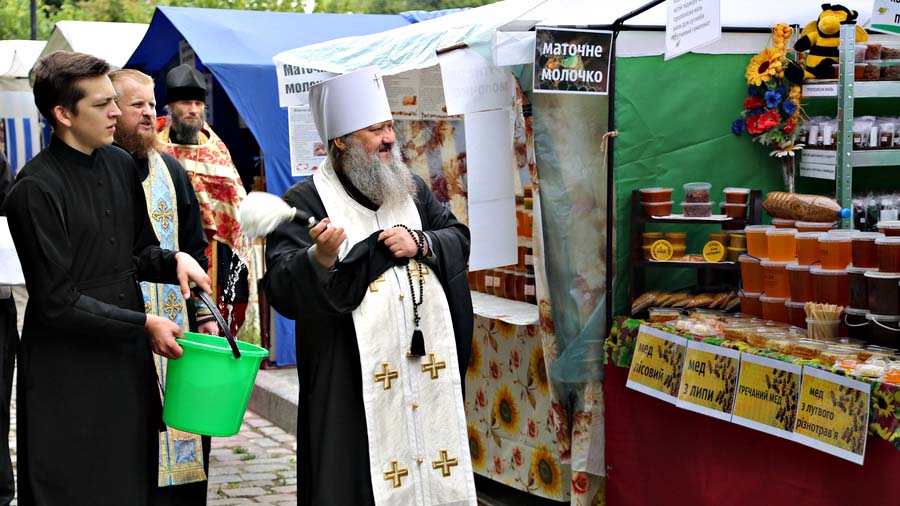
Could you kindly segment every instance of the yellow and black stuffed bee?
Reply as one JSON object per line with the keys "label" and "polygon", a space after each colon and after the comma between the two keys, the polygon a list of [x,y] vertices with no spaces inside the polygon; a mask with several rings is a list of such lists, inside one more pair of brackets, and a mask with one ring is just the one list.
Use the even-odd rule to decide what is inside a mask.
{"label": "yellow and black stuffed bee", "polygon": [[[852,22],[857,19],[858,13],[841,5],[827,3],[822,5],[822,12],[816,20],[807,24],[801,32],[799,40],[795,43],[794,48],[800,52],[809,51],[805,64],[804,79],[826,79],[835,77],[834,64],[838,63],[839,57],[840,27],[842,23]],[[868,35],[864,29],[856,26],[856,42],[864,42],[868,40]]]}

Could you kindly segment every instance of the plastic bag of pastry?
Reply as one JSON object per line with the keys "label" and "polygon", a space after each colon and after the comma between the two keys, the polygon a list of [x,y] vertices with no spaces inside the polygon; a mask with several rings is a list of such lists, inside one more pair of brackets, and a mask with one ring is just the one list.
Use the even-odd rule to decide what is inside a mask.
{"label": "plastic bag of pastry", "polygon": [[707,308],[713,300],[713,294],[704,293],[695,296],[688,300],[684,308],[690,309],[699,308]]}
{"label": "plastic bag of pastry", "polygon": [[676,305],[691,298],[692,295],[686,292],[679,292],[672,294],[672,296],[662,304],[658,304],[659,307],[683,307],[683,305]]}
{"label": "plastic bag of pastry", "polygon": [[782,192],[769,192],[762,206],[772,217],[802,221],[819,222],[833,222],[838,220],[841,208],[839,204],[832,199],[823,196]]}
{"label": "plastic bag of pastry", "polygon": [[730,297],[728,301],[722,306],[722,310],[727,311],[732,311],[740,307],[740,299],[739,295],[735,293],[734,295]]}
{"label": "plastic bag of pastry", "polygon": [[644,293],[634,300],[631,307],[631,314],[634,315],[653,305],[656,299],[660,292],[654,291]]}

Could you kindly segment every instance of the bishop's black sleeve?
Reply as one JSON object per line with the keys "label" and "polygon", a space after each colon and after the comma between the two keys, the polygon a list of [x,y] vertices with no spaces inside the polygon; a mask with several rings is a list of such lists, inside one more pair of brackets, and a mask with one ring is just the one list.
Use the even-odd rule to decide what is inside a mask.
{"label": "bishop's black sleeve", "polygon": [[[283,315],[296,320],[315,315],[336,315],[349,314],[360,304],[370,283],[389,268],[399,263],[384,244],[377,241],[380,230],[353,246],[348,254],[332,268],[331,275],[324,280],[315,272],[314,259],[307,253],[313,242],[305,224],[289,222],[280,226],[268,236],[266,254],[267,272],[263,281],[270,304]],[[308,212],[320,220],[325,217],[324,208],[314,190],[312,181],[304,181],[287,192],[285,199],[289,205]]]}
{"label": "bishop's black sleeve", "polygon": [[205,254],[208,243],[202,224],[199,205],[194,188],[185,170],[176,159],[167,154],[162,154],[171,175],[176,195],[179,224],[178,234],[179,238],[179,250],[187,253],[192,256],[206,272],[209,267],[209,261]]}
{"label": "bishop's black sleeve", "polygon": [[142,312],[133,311],[100,301],[82,293],[76,288],[70,275],[72,268],[72,247],[69,241],[60,205],[49,191],[41,183],[27,177],[17,183],[8,197],[5,206],[9,221],[10,231],[20,258],[30,294],[29,304],[35,304],[39,313],[45,318],[45,323],[62,329],[78,328],[81,334],[101,336],[116,336],[142,329],[147,316]]}

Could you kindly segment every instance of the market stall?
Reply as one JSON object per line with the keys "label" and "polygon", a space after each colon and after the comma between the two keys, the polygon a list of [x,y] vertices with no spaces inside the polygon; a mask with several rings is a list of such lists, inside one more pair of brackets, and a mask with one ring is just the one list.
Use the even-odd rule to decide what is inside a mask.
{"label": "market stall", "polygon": [[0,69],[5,69],[0,76],[0,137],[0,149],[6,157],[15,173],[41,149],[39,112],[34,104],[34,99],[28,79],[28,73],[46,43],[42,41],[20,40],[0,40]]}

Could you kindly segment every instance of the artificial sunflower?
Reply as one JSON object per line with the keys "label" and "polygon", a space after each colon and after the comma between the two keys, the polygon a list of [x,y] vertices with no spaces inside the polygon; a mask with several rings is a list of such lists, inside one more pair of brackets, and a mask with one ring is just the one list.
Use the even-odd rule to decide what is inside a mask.
{"label": "artificial sunflower", "polygon": [[480,433],[474,425],[468,423],[467,427],[468,441],[472,465],[474,470],[479,471],[484,469],[485,449]]}
{"label": "artificial sunflower", "polygon": [[516,326],[510,323],[505,322],[501,320],[491,320],[494,325],[497,332],[499,336],[506,338],[513,337],[516,335]]}
{"label": "artificial sunflower", "polygon": [[529,488],[533,488],[540,491],[545,495],[549,497],[554,497],[561,492],[561,479],[559,466],[551,452],[545,447],[541,446],[536,449],[533,454],[529,474]]}
{"label": "artificial sunflower", "polygon": [[499,387],[495,396],[493,408],[494,417],[502,429],[508,433],[513,434],[517,432],[519,409],[507,385],[503,385]]}
{"label": "artificial sunflower", "polygon": [[893,429],[894,421],[893,417],[880,416],[871,418],[869,425],[869,433],[877,436],[882,439],[890,441],[892,436],[895,434],[895,430]]}
{"label": "artificial sunflower", "polygon": [[467,370],[473,374],[477,374],[479,370],[481,363],[481,352],[479,344],[477,339],[473,339],[472,346],[470,354],[469,361],[467,365]]}
{"label": "artificial sunflower", "polygon": [[766,48],[752,58],[746,69],[745,75],[748,83],[754,86],[759,86],[773,77],[782,71],[783,61],[785,57],[783,52],[776,48]]}
{"label": "artificial sunflower", "polygon": [[872,398],[873,414],[875,418],[888,417],[895,417],[899,406],[894,392],[881,388],[877,388],[873,390]]}
{"label": "artificial sunflower", "polygon": [[542,394],[547,394],[549,390],[549,383],[545,364],[544,355],[542,347],[535,347],[531,355],[529,362],[530,375],[533,379],[533,383]]}

